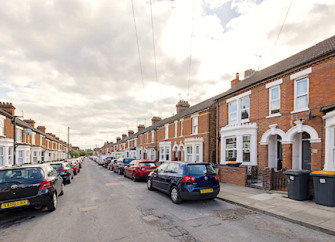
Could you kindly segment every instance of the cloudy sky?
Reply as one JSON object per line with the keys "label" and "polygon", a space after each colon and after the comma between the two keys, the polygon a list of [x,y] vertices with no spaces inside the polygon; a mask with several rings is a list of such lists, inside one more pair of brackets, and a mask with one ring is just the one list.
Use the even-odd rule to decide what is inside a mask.
{"label": "cloudy sky", "polygon": [[[131,0],[5,0],[1,2],[0,15],[0,101],[13,102],[19,115],[24,111],[24,118],[36,119],[37,125],[45,125],[48,130],[66,140],[67,126],[71,127],[71,143],[82,148],[92,148],[101,146],[106,141],[113,141],[129,129],[136,130],[137,123],[149,125],[152,116],[161,116],[165,118],[175,113],[175,105],[180,98],[187,100],[193,105],[228,89],[236,72],[242,73],[249,68],[258,69],[259,61],[258,54],[262,56],[260,64],[261,69],[292,55],[335,34],[335,0],[195,0],[193,13],[193,0],[151,0],[152,6],[157,69],[157,80],[156,76],[150,8],[150,0],[133,0],[136,20],[140,57],[142,61],[143,81],[141,76]],[[291,7],[275,48],[273,48],[291,1]],[[192,65],[189,79],[189,62],[192,45]],[[191,42],[192,25],[193,37]]]}

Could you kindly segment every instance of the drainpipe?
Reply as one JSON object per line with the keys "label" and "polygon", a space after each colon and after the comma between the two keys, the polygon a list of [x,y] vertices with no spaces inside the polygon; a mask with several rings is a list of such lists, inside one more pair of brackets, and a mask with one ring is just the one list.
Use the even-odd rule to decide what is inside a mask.
{"label": "drainpipe", "polygon": [[218,129],[216,140],[217,138],[216,145],[216,164],[217,164],[221,163],[219,161],[219,155],[220,139],[220,135],[219,120],[219,109],[220,105],[219,104],[219,100],[216,100],[217,104],[217,131]]}

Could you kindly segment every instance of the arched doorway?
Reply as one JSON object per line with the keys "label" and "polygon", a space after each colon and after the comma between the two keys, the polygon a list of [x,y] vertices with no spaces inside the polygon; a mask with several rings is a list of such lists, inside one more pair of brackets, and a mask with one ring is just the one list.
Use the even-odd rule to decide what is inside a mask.
{"label": "arched doorway", "polygon": [[173,149],[174,157],[174,161],[179,161],[178,152],[178,148],[176,145]]}
{"label": "arched doorway", "polygon": [[292,145],[292,168],[295,169],[311,170],[311,146],[310,141],[311,137],[309,133],[305,132],[301,132],[303,133],[298,133],[293,136],[294,141]]}
{"label": "arched doorway", "polygon": [[282,168],[282,159],[283,155],[282,150],[282,137],[279,135],[272,135],[269,137],[268,150],[268,166],[274,168],[275,171],[283,169]]}

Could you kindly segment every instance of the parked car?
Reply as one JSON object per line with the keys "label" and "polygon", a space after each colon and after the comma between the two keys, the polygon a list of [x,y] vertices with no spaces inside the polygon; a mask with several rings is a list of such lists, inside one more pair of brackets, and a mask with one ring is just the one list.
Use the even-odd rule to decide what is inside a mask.
{"label": "parked car", "polygon": [[6,167],[0,169],[0,211],[5,211],[25,207],[32,207],[39,208],[46,205],[49,211],[54,211],[57,207],[57,198],[64,194],[64,188],[63,179],[51,165],[46,163],[47,164],[37,164],[27,165],[20,167]]}
{"label": "parked car", "polygon": [[72,160],[68,160],[68,163],[73,170],[74,174],[75,175],[76,175],[80,172],[80,168],[78,163],[76,161]]}
{"label": "parked car", "polygon": [[70,184],[71,183],[73,178],[74,178],[74,173],[72,168],[71,168],[69,163],[65,162],[56,162],[49,164],[60,174],[62,178],[64,183]]}
{"label": "parked car", "polygon": [[124,176],[126,177],[133,178],[131,179],[135,182],[138,180],[143,179],[147,179],[148,176],[150,172],[154,171],[157,167],[155,163],[155,162],[147,160],[132,160],[128,165],[124,167]]}
{"label": "parked car", "polygon": [[109,157],[105,158],[105,159],[103,163],[103,167],[105,168],[108,168],[109,163],[112,161],[113,157]]}
{"label": "parked car", "polygon": [[108,169],[113,171],[114,169],[115,164],[117,163],[117,159],[111,159],[113,160],[109,163],[108,168]]}
{"label": "parked car", "polygon": [[80,170],[82,167],[82,161],[79,157],[79,159],[76,159],[77,164],[78,162],[79,168]]}
{"label": "parked car", "polygon": [[124,171],[124,167],[130,163],[130,162],[134,160],[135,159],[127,158],[120,158],[116,161],[118,162],[114,165],[114,170],[112,170],[120,175],[122,175]]}
{"label": "parked car", "polygon": [[161,165],[156,169],[150,173],[147,182],[147,188],[152,191],[152,190],[156,189],[170,195],[172,202],[178,204],[184,200],[215,199],[220,190],[219,178],[214,169],[209,163],[197,163],[175,162],[168,162]]}

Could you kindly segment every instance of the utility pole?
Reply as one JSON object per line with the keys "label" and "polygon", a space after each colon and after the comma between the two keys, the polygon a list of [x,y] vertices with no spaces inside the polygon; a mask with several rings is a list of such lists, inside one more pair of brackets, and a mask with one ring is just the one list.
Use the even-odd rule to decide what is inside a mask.
{"label": "utility pole", "polygon": [[16,118],[19,117],[24,117],[22,116],[13,116],[12,122],[13,124],[13,165],[16,165]]}
{"label": "utility pole", "polygon": [[70,135],[69,137],[70,130],[70,127],[68,127],[68,146],[67,157],[69,160],[69,139]]}

